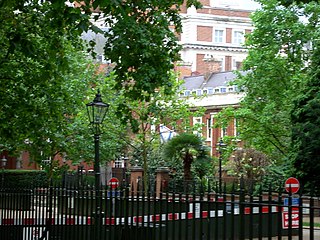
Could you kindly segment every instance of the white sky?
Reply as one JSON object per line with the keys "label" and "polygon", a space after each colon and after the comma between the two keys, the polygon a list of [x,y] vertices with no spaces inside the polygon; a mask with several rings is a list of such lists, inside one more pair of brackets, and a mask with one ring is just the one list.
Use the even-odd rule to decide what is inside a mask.
{"label": "white sky", "polygon": [[239,4],[239,5],[246,9],[254,10],[258,8],[259,6],[259,4],[258,3],[251,0],[233,0],[240,3]]}
{"label": "white sky", "polygon": [[229,6],[230,8],[243,9],[254,10],[258,8],[259,6],[260,5],[252,0],[216,0],[211,2],[215,5],[216,4],[222,6],[220,5]]}

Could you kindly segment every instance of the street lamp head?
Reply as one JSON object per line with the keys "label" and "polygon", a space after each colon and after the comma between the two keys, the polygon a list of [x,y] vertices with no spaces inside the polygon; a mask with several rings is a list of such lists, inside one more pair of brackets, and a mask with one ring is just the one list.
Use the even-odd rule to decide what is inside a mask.
{"label": "street lamp head", "polygon": [[101,96],[99,89],[98,92],[95,97],[93,101],[87,104],[86,105],[88,115],[91,127],[92,126],[93,134],[99,134],[101,133],[100,126],[103,122],[106,116],[109,106],[109,104],[103,102]]}
{"label": "street lamp head", "polygon": [[217,147],[217,151],[221,154],[223,150],[227,147],[227,143],[226,145],[221,137],[219,141],[216,145]]}
{"label": "street lamp head", "polygon": [[3,158],[1,160],[2,167],[5,167],[7,163],[7,160],[4,155]]}
{"label": "street lamp head", "polygon": [[218,147],[220,148],[224,148],[228,145],[227,144],[226,145],[221,137],[219,141],[217,144]]}

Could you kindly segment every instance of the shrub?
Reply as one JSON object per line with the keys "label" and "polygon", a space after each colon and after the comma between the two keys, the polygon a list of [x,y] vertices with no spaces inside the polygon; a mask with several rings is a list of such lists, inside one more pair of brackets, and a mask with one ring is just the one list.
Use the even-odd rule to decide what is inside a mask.
{"label": "shrub", "polygon": [[[35,170],[6,170],[0,174],[4,174],[3,177],[3,186],[7,188],[17,188],[26,189],[36,187],[43,187],[48,186],[48,180],[47,175],[45,171]],[[2,178],[1,176],[1,180],[2,182]]]}

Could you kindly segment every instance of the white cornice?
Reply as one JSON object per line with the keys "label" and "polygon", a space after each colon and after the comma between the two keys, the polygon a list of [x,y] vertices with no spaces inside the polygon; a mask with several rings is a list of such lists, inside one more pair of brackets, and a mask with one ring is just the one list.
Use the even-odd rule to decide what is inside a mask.
{"label": "white cornice", "polygon": [[252,26],[252,22],[250,18],[240,17],[234,17],[217,15],[209,14],[205,14],[199,13],[195,15],[189,15],[181,14],[182,18],[182,21],[209,21],[226,22],[224,23],[231,22],[245,24],[249,26]]}
{"label": "white cornice", "polygon": [[217,94],[209,95],[205,97],[196,99],[193,97],[186,98],[187,102],[188,102],[195,107],[217,108],[221,108],[221,106],[239,106],[241,100],[244,96],[244,94],[242,93],[226,93],[222,94]]}
{"label": "white cornice", "polygon": [[207,45],[201,44],[197,44],[183,43],[185,44],[181,44],[184,50],[185,49],[197,49],[208,50],[223,51],[236,52],[240,52],[247,53],[248,51],[246,48],[242,47],[237,47],[221,46]]}

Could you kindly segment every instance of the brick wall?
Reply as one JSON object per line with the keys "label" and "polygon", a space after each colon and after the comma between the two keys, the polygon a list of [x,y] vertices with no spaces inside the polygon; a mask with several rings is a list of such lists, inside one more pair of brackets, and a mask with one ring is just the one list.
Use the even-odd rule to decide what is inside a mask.
{"label": "brick wall", "polygon": [[196,71],[202,74],[209,73],[219,72],[222,70],[221,67],[221,63],[220,61],[212,60],[204,60],[205,54],[197,54],[196,63]]}
{"label": "brick wall", "polygon": [[251,12],[249,11],[243,11],[239,10],[237,11],[233,10],[229,10],[214,8],[202,8],[197,10],[198,13],[207,14],[222,16],[234,17],[238,17],[249,18]]}
{"label": "brick wall", "polygon": [[213,28],[209,26],[197,26],[197,41],[201,41],[212,42],[212,34]]}
{"label": "brick wall", "polygon": [[206,65],[204,61],[203,62],[205,54],[197,54],[196,57],[196,71],[200,72],[201,73],[205,73],[206,71]]}
{"label": "brick wall", "polygon": [[225,71],[231,71],[232,69],[232,57],[230,56],[225,56]]}
{"label": "brick wall", "polygon": [[199,2],[204,6],[210,6],[210,0],[200,0]]}
{"label": "brick wall", "polygon": [[192,72],[191,67],[190,65],[186,65],[180,64],[175,66],[175,71],[179,73],[179,77],[183,78],[185,76],[191,76]]}
{"label": "brick wall", "polygon": [[226,43],[232,43],[232,28],[226,28]]}

